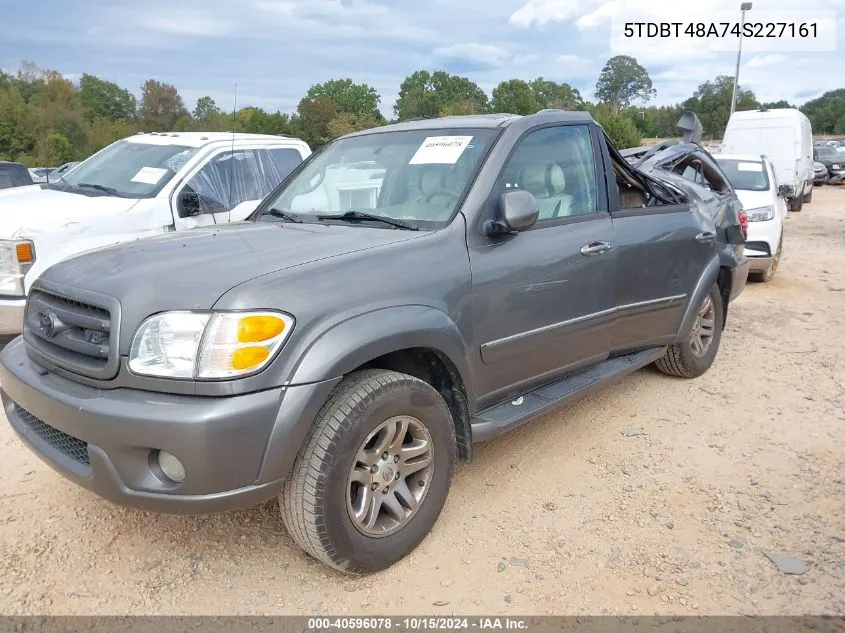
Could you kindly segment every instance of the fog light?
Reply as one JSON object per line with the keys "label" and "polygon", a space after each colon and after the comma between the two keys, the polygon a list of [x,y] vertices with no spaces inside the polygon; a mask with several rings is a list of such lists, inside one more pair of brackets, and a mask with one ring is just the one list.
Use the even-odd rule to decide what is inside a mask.
{"label": "fog light", "polygon": [[158,464],[163,474],[175,483],[180,483],[184,481],[186,475],[184,466],[175,456],[165,451],[159,451],[157,457]]}

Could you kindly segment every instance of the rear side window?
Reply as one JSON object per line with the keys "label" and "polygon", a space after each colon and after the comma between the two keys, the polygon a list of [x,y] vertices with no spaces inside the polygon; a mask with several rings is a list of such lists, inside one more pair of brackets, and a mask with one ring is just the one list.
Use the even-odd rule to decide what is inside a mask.
{"label": "rear side window", "polygon": [[24,167],[15,165],[0,165],[0,189],[29,185],[32,184],[32,180],[27,171]]}

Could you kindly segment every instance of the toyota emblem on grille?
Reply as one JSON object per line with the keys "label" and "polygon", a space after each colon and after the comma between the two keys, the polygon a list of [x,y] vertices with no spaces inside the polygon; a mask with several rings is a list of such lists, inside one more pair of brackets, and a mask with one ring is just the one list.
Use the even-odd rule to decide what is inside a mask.
{"label": "toyota emblem on grille", "polygon": [[60,325],[58,318],[52,311],[46,311],[41,313],[39,319],[39,328],[43,336],[47,338],[51,338],[55,336]]}

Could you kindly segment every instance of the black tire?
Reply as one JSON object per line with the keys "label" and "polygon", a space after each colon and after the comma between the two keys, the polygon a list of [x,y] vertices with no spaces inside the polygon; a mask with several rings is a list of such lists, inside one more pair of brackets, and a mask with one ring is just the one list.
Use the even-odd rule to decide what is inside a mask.
{"label": "black tire", "polygon": [[783,239],[781,236],[781,241],[773,258],[768,269],[762,272],[757,271],[749,273],[748,278],[750,281],[763,283],[771,281],[775,275],[778,269],[780,260],[782,253]]}
{"label": "black tire", "polygon": [[811,184],[809,192],[803,198],[803,203],[810,203],[812,202],[813,192],[813,187]]}
{"label": "black tire", "polygon": [[799,195],[790,201],[790,212],[801,212],[803,205],[803,197]]}
{"label": "black tire", "polygon": [[704,354],[700,356],[695,353],[691,342],[692,334],[682,342],[669,346],[665,356],[655,362],[656,368],[663,373],[672,376],[687,378],[695,378],[705,373],[711,366],[715,360],[722,334],[724,318],[723,303],[719,287],[714,284],[704,301],[695,309],[700,310],[708,297],[712,303],[714,312],[713,319],[714,323],[712,339]]}
{"label": "black tire", "polygon": [[[354,575],[369,573],[388,567],[409,554],[428,534],[438,518],[448,494],[456,455],[455,429],[450,411],[440,394],[427,383],[405,374],[382,370],[363,370],[349,375],[335,388],[315,420],[279,497],[283,521],[295,542],[310,555],[333,568]],[[433,449],[433,464],[428,487],[416,511],[398,531],[382,536],[369,536],[360,531],[353,522],[348,507],[349,474],[359,450],[372,432],[386,420],[399,415],[412,416],[424,425],[430,436]]]}

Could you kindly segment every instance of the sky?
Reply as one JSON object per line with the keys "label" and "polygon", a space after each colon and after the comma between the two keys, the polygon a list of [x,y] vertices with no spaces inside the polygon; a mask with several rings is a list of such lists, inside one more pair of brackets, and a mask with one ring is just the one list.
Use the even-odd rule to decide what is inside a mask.
{"label": "sky", "polygon": [[[14,73],[25,59],[75,80],[85,71],[138,92],[148,77],[175,84],[190,110],[202,95],[209,95],[225,110],[231,109],[237,85],[237,105],[292,112],[310,85],[331,79],[348,77],[375,87],[381,95],[381,109],[390,117],[402,79],[417,69],[442,70],[472,78],[489,94],[499,81],[517,78],[529,80],[539,76],[572,84],[591,100],[596,80],[607,58],[626,49],[619,40],[611,41],[612,20],[676,20],[695,8],[695,20],[739,19],[739,0],[146,0],[140,4],[100,0],[0,0],[0,68]],[[739,85],[753,90],[761,101],[787,100],[799,104],[845,84],[842,49],[823,52],[786,51],[782,42],[744,39]],[[734,72],[737,53],[701,40],[695,43],[640,41],[634,55],[653,79],[657,94],[652,103],[670,105],[688,98],[702,81]],[[794,7],[837,11],[824,25],[838,47],[845,46],[845,0],[756,0],[748,18],[763,19],[769,11]]]}

